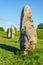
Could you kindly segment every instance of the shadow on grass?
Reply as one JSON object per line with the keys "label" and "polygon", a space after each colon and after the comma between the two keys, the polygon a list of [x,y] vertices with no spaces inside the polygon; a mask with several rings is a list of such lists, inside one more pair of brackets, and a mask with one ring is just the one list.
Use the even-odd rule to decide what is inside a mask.
{"label": "shadow on grass", "polygon": [[7,45],[3,44],[0,44],[0,48],[10,51],[10,52],[14,52],[14,54],[18,54],[16,53],[20,51],[18,48]]}
{"label": "shadow on grass", "polygon": [[8,39],[12,39],[10,37],[8,38],[7,36],[3,36],[3,38]]}

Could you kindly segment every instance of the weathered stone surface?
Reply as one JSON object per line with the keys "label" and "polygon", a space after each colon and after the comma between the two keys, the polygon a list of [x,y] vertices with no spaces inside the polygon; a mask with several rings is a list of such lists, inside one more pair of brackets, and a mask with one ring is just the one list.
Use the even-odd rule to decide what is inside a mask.
{"label": "weathered stone surface", "polygon": [[10,38],[11,36],[11,31],[9,27],[7,30],[7,37]]}
{"label": "weathered stone surface", "polygon": [[11,38],[14,38],[15,29],[13,25],[11,27]]}
{"label": "weathered stone surface", "polygon": [[14,38],[15,28],[13,25],[11,27],[7,29],[7,37],[10,38]]}
{"label": "weathered stone surface", "polygon": [[27,5],[23,8],[22,12],[21,17],[20,30],[20,46],[21,50],[25,53],[23,54],[28,54],[29,51],[33,51],[35,48],[35,46],[37,42],[37,37],[36,30],[35,30],[33,21],[32,16],[32,12],[29,6]]}

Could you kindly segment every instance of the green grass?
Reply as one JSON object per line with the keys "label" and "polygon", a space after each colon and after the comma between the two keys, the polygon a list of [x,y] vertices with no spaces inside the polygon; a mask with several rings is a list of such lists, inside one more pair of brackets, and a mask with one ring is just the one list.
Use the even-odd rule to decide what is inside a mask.
{"label": "green grass", "polygon": [[21,32],[17,31],[15,33],[15,38],[13,39],[9,39],[6,37],[6,33],[4,32],[0,32],[0,65],[43,65],[43,40],[39,38],[37,43],[36,46],[36,50],[35,48],[34,52],[29,52],[29,54],[27,55],[23,55],[22,52],[18,51],[20,50],[20,46],[19,39],[20,33]]}
{"label": "green grass", "polygon": [[43,39],[43,29],[37,29],[37,36],[39,39]]}

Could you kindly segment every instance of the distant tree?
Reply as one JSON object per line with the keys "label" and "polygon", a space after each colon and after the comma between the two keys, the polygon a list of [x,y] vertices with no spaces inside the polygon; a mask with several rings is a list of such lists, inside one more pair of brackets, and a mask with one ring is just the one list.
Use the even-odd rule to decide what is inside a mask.
{"label": "distant tree", "polygon": [[0,27],[0,31],[5,31],[3,27]]}
{"label": "distant tree", "polygon": [[40,23],[37,28],[38,29],[43,29],[43,23]]}

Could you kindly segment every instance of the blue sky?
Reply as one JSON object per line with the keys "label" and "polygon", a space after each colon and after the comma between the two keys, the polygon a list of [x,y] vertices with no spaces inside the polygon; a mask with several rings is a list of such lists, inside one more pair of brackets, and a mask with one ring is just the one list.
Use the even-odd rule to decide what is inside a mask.
{"label": "blue sky", "polygon": [[0,26],[2,27],[3,26],[5,30],[8,30],[6,29],[12,25],[13,24],[18,30],[20,26],[20,18],[22,9],[25,5],[29,5],[32,11],[33,21],[34,19],[34,23],[35,29],[39,23],[43,23],[43,0],[0,0]]}

